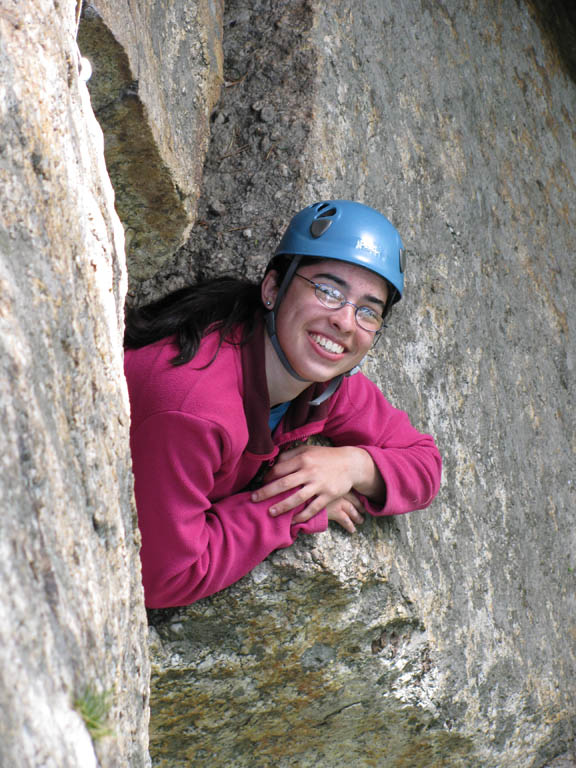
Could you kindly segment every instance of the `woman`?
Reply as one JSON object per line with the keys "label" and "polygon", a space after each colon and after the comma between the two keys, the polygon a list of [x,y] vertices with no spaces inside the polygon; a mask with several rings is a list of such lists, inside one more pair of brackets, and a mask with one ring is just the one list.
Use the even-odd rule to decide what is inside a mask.
{"label": "woman", "polygon": [[[382,214],[356,202],[337,200],[310,205],[292,219],[260,286],[226,277],[180,291],[127,315],[126,371],[131,403],[131,445],[142,548],[143,577],[147,606],[156,608],[188,604],[233,584],[275,550],[291,545],[298,535],[324,531],[331,519],[353,534],[365,513],[384,516],[427,507],[438,491],[442,463],[432,438],[415,430],[404,413],[393,408],[364,374],[351,375],[380,335],[387,312],[402,297],[404,278],[403,247],[398,233]],[[307,438],[320,434],[331,441],[331,447],[305,445]]]}

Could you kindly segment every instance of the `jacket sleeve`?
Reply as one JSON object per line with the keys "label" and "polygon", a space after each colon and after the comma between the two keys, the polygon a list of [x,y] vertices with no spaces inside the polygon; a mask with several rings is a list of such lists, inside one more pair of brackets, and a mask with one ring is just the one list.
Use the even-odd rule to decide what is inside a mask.
{"label": "jacket sleeve", "polygon": [[421,433],[412,426],[406,413],[391,406],[376,385],[360,373],[346,379],[338,392],[323,433],[337,446],[350,445],[363,448],[371,455],[386,485],[386,502],[382,508],[367,499],[367,510],[375,515],[387,515],[400,514],[427,507],[437,494],[440,486],[442,461],[432,436]]}
{"label": "jacket sleeve", "polygon": [[251,570],[274,550],[291,546],[299,532],[314,533],[327,529],[327,517],[325,511],[305,523],[292,524],[292,519],[302,507],[275,519],[267,513],[272,501],[252,503],[249,492],[238,493],[213,503],[209,500],[217,473],[230,471],[234,458],[230,454],[226,433],[210,421],[177,412],[165,412],[150,417],[134,430],[131,440],[136,502],[142,539],[141,558],[146,605],[153,608],[186,605],[231,585]]}

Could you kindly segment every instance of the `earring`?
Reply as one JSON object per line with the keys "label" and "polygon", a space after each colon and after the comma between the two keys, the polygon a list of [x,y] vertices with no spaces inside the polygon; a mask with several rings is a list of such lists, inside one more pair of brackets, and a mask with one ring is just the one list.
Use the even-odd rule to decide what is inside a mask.
{"label": "earring", "polygon": [[272,303],[270,299],[266,300],[266,306],[271,306]]}

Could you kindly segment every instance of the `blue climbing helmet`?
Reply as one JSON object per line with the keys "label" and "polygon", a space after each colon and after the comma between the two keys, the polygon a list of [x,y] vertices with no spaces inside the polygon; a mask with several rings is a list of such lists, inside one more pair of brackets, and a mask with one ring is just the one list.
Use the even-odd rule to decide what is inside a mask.
{"label": "blue climbing helmet", "polygon": [[311,204],[293,217],[276,250],[275,255],[288,254],[338,260],[364,267],[387,280],[395,290],[393,303],[399,301],[403,295],[405,262],[403,243],[397,231],[387,218],[373,208],[357,202],[346,200],[331,200]]}
{"label": "blue climbing helmet", "polygon": [[[334,259],[363,267],[382,277],[390,284],[393,294],[390,299],[390,305],[400,300],[403,294],[405,262],[404,249],[400,236],[393,226],[381,213],[366,205],[349,200],[329,200],[315,203],[302,210],[292,218],[275,252],[274,257],[285,255],[293,257],[279,287],[274,307],[266,316],[266,327],[272,343],[284,367],[296,380],[305,381],[294,369],[288,360],[281,346],[276,333],[276,315],[285,293],[303,257]],[[311,405],[319,405],[335,392],[342,380],[342,376],[337,376],[320,396],[311,401]]]}

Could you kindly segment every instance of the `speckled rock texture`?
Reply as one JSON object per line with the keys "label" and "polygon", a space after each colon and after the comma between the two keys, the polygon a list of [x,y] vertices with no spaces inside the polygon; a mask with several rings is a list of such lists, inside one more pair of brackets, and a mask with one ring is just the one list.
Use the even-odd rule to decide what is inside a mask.
{"label": "speckled rock texture", "polygon": [[209,118],[222,84],[222,0],[202,0],[166,3],[161,0],[133,4],[126,0],[100,0],[94,4],[84,3],[78,38],[82,52],[91,62],[93,73],[89,86],[95,113],[105,133],[106,162],[116,193],[117,209],[126,231],[128,271],[131,278],[140,279],[154,274],[164,260],[185,242],[195,220],[203,167],[210,132]]}
{"label": "speckled rock texture", "polygon": [[[121,352],[123,302],[126,291],[123,232],[113,206],[113,193],[104,163],[102,134],[92,111],[86,86],[79,78],[79,57],[76,43],[77,3],[42,0],[4,0],[0,13],[0,397],[0,764],[8,768],[138,768],[149,765],[147,746],[149,668],[128,447],[128,407]],[[91,699],[105,703],[92,726],[93,739],[78,710]]]}
{"label": "speckled rock texture", "polygon": [[234,269],[257,279],[291,215],[305,204],[327,196],[359,199],[380,209],[398,226],[407,247],[409,268],[406,296],[365,368],[395,405],[406,409],[417,426],[436,435],[446,463],[441,495],[429,510],[400,518],[368,522],[354,538],[333,529],[275,555],[232,589],[188,608],[151,614],[153,676],[151,746],[154,764],[166,768],[193,766],[364,768],[535,768],[574,761],[576,610],[574,507],[575,424],[574,203],[576,188],[574,18],[566,3],[501,1],[474,3],[372,0],[327,3],[229,0],[224,19],[225,87],[213,118],[198,221],[187,244],[151,279],[133,282],[131,300],[140,303],[194,279]]}

